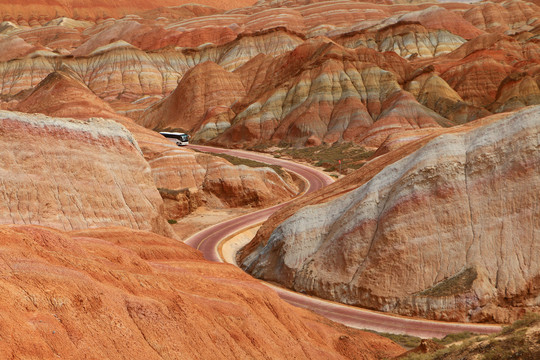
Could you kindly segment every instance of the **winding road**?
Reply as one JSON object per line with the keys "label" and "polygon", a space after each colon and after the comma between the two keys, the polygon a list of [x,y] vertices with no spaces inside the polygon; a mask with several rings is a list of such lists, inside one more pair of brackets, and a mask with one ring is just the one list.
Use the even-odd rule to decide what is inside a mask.
{"label": "winding road", "polygon": [[[330,319],[354,328],[417,336],[424,338],[443,337],[448,334],[466,331],[484,334],[494,333],[500,331],[502,327],[495,325],[443,322],[392,315],[385,313],[367,310],[301,294],[270,284],[264,283],[277,292],[281,298],[293,305],[309,309]],[[238,217],[210,227],[195,234],[186,240],[187,244],[201,251],[207,260],[223,262],[218,252],[218,247],[221,242],[233,234],[263,222],[273,213],[288,203],[283,203],[278,205]],[[334,181],[329,176],[313,168],[292,162],[242,150],[225,149],[194,145],[189,145],[190,148],[205,152],[220,153],[280,166],[301,176],[307,181],[308,187],[303,194],[318,190]]]}

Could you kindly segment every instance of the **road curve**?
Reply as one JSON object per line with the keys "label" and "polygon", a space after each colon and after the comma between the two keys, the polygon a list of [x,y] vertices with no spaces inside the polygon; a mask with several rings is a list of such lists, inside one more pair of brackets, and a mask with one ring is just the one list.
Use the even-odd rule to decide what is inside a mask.
{"label": "road curve", "polygon": [[[497,325],[475,324],[444,322],[398,316],[380,312],[367,310],[301,294],[273,285],[266,283],[278,293],[281,298],[293,305],[309,309],[330,319],[355,328],[410,335],[426,338],[437,337],[442,337],[448,334],[466,331],[485,334],[494,333],[500,331],[501,327]],[[263,222],[273,213],[287,204],[283,203],[278,205],[238,217],[210,227],[195,234],[184,242],[189,245],[200,250],[208,261],[223,262],[218,252],[218,247],[220,242],[241,230]],[[309,183],[305,193],[313,192],[329,184],[333,181],[329,176],[317,170],[307,166],[246,151],[216,148],[204,146],[190,145],[189,147],[196,150],[214,153],[222,153],[280,166],[301,176]]]}
{"label": "road curve", "polygon": [[[267,208],[214,225],[195,234],[185,241],[185,243],[201,251],[207,260],[219,262],[223,262],[217,250],[218,243],[229,235],[242,229],[264,221],[273,213],[286,205],[287,202]],[[332,178],[327,175],[308,166],[251,152],[194,145],[189,145],[189,148],[212,153],[220,153],[280,166],[297,174],[304,178],[307,182],[308,186],[304,193],[305,194],[313,192],[333,182]]]}

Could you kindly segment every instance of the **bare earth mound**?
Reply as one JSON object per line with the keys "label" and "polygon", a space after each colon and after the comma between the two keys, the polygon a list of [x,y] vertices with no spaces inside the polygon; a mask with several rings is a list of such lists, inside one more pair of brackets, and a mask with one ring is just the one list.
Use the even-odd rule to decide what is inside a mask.
{"label": "bare earth mound", "polygon": [[[111,119],[125,126],[132,134],[149,164],[154,182],[165,200],[167,218],[177,218],[191,212],[199,206],[205,204],[212,207],[221,208],[245,206],[262,207],[290,198],[299,190],[287,174],[279,175],[272,169],[267,167],[253,168],[245,166],[235,166],[222,158],[194,152],[177,146],[157,133],[136,124],[130,119],[116,113],[111,106],[98,97],[68,68],[50,74],[14,106],[16,110],[31,113],[37,112],[57,117],[72,117],[82,119],[93,117],[102,117]],[[35,157],[41,156],[36,152]]]}
{"label": "bare earth mound", "polygon": [[[540,103],[540,8],[532,2],[517,0],[494,2],[384,4],[353,1],[260,1],[250,6],[226,11],[215,9],[248,4],[216,0],[215,7],[192,4],[177,6],[168,0],[155,3],[122,1],[109,4],[79,0],[36,2],[22,8],[21,0],[0,6],[4,22],[0,23],[0,108],[8,108],[51,73],[63,68],[70,68],[85,85],[114,109],[150,128],[180,128],[190,131],[193,139],[233,147],[284,145],[307,146],[344,141],[375,148],[382,144],[388,136],[405,131],[461,124],[496,113],[511,111]],[[54,15],[40,15],[44,9],[54,10]]]}
{"label": "bare earth mound", "polygon": [[0,307],[2,311],[0,326],[3,330],[0,352],[5,358],[36,359],[130,358],[145,359],[180,358],[203,359],[245,358],[258,359],[276,358],[381,359],[397,355],[404,350],[389,340],[372,334],[349,329],[287,304],[266,287],[231,265],[210,263],[202,259],[200,253],[177,241],[151,233],[120,228],[113,228],[66,233],[40,226],[0,226],[1,247]]}
{"label": "bare earth mound", "polygon": [[30,2],[23,0],[14,0],[12,1],[2,1],[0,14],[5,17],[10,16],[31,22],[40,19],[52,19],[61,16],[65,16],[77,19],[82,19],[93,20],[111,17],[121,17],[128,14],[138,13],[159,7],[176,6],[184,4],[195,3],[208,6],[212,6],[223,9],[228,9],[250,5],[254,3],[254,0],[240,0],[236,1],[224,0],[199,0],[195,1],[181,0],[159,0],[150,2],[143,0],[117,0],[112,2],[103,0],[34,0]]}
{"label": "bare earth mound", "polygon": [[44,225],[66,230],[115,225],[150,231],[170,236],[174,233],[162,215],[163,203],[152,177],[150,168],[132,135],[121,125],[113,121],[98,118],[87,120],[48,117],[43,115],[0,111],[0,149],[1,157],[0,168],[2,183],[0,190],[0,224],[31,224]]}
{"label": "bare earth mound", "polygon": [[531,107],[514,114],[489,118],[463,126],[445,130],[379,157],[353,174],[270,218],[241,256],[242,266],[254,276],[281,283],[287,287],[344,303],[403,314],[459,321],[487,321],[510,322],[526,310],[539,311],[540,277],[540,245],[537,240],[540,232],[539,194],[540,182],[540,107]]}

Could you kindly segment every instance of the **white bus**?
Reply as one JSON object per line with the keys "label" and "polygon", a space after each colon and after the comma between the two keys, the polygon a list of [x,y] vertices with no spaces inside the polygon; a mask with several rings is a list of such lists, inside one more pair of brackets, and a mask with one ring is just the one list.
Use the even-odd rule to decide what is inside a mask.
{"label": "white bus", "polygon": [[186,133],[170,132],[160,132],[160,134],[170,139],[173,139],[178,146],[184,146],[189,144],[189,135],[185,134]]}

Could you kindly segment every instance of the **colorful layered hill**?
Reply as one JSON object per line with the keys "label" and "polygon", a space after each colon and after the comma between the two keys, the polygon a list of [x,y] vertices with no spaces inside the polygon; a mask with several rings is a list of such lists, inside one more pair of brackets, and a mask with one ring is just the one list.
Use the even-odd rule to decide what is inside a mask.
{"label": "colorful layered hill", "polygon": [[[24,23],[31,26],[38,25],[59,17],[67,17],[78,20],[96,20],[113,17],[121,17],[126,15],[142,13],[158,8],[169,7],[174,7],[190,3],[190,1],[184,0],[159,0],[150,2],[143,0],[119,0],[114,2],[103,0],[36,0],[30,1],[18,0],[10,1],[2,0],[0,3],[0,16],[5,20],[15,20],[19,23]],[[252,0],[241,0],[237,1],[219,0],[196,0],[197,4],[214,7],[221,9],[228,9],[251,5],[256,1]]]}
{"label": "colorful layered hill", "polygon": [[293,202],[269,220],[237,259],[249,273],[298,291],[341,302],[399,314],[447,320],[508,322],[527,311],[540,311],[539,183],[540,95],[540,9],[537,2],[517,0],[470,3],[395,3],[391,1],[317,0],[205,1],[182,5],[182,1],[13,1],[0,3],[0,227],[0,309],[0,353],[11,358],[220,358],[393,358],[404,349],[375,335],[345,328],[283,303],[274,292],[233,266],[206,262],[198,252],[177,241],[166,219],[182,217],[203,204],[209,207],[267,206],[293,197],[299,190],[292,179],[269,168],[251,168],[180,148],[153,130],[170,129],[188,131],[194,141],[234,147],[307,146],[350,141],[375,150],[374,157],[359,170],[325,189]]}
{"label": "colorful layered hill", "polygon": [[[448,126],[539,103],[540,8],[532,2],[513,0],[499,2],[420,4],[381,4],[342,0],[338,1],[261,1],[254,5],[225,12],[195,4],[161,8],[140,12],[133,7],[134,14],[103,19],[73,19],[62,16],[30,24],[14,16],[1,24],[0,87],[2,107],[17,102],[23,93],[34,87],[50,73],[62,68],[70,68],[87,87],[116,110],[146,126],[189,130],[194,139],[228,146],[281,145],[309,145],[339,141],[351,141],[376,148],[389,134],[436,124]],[[382,85],[386,93],[372,92]]]}
{"label": "colorful layered hill", "polygon": [[535,106],[510,114],[492,116],[450,129],[440,129],[377,157],[356,172],[303,200],[299,200],[270,218],[240,255],[239,262],[246,271],[259,278],[278,283],[295,290],[348,304],[401,314],[456,321],[482,321],[511,322],[526,311],[539,311],[540,249],[537,239],[540,228],[539,196],[540,178],[540,106]]}
{"label": "colorful layered hill", "polygon": [[[175,91],[167,98],[140,114],[137,121],[150,128],[177,127],[193,133],[196,140],[207,141],[223,146],[295,145],[306,146],[339,141],[353,141],[365,146],[378,148],[388,135],[406,130],[459,124],[489,115],[540,103],[539,72],[536,14],[539,9],[533,5],[509,3],[495,6],[503,15],[505,27],[473,24],[472,8],[432,6],[401,15],[395,7],[381,7],[370,5],[371,14],[378,9],[377,15],[345,31],[345,24],[312,34],[308,30],[317,23],[308,22],[308,5],[293,13],[289,8],[281,10],[292,23],[282,27],[305,38],[302,44],[282,55],[256,56],[230,73],[228,66],[197,65],[185,75]],[[182,102],[194,82],[203,84],[198,88],[213,97],[197,96],[198,101],[186,100],[187,108]],[[333,3],[338,13],[346,8],[366,15],[368,4]],[[479,7],[489,21],[493,15],[484,7]],[[325,17],[324,22],[338,21],[330,17]],[[310,11],[316,11],[318,5],[309,6]],[[198,114],[194,117],[186,116],[192,112]]]}
{"label": "colorful layered hill", "polygon": [[36,226],[1,225],[0,229],[2,262],[0,283],[2,316],[0,322],[3,332],[0,352],[7,358],[78,359],[89,357],[155,359],[174,358],[209,359],[238,358],[262,359],[283,357],[339,359],[355,358],[380,359],[399,355],[404,349],[385,338],[339,325],[306,311],[287,304],[265,286],[233,266],[206,262],[199,252],[175,240],[147,232],[118,227],[67,232]]}
{"label": "colorful layered hill", "polygon": [[[167,218],[176,218],[189,213],[201,205],[205,204],[212,207],[267,206],[296,195],[298,188],[286,172],[280,176],[272,168],[251,168],[244,166],[234,166],[224,159],[179,148],[173,143],[154,132],[137,125],[130,119],[118,114],[105,102],[88,89],[75,72],[65,69],[50,74],[28,94],[13,105],[14,110],[30,113],[40,113],[59,118],[69,117],[83,119],[94,117],[111,119],[123,125],[131,132],[150,168],[155,187],[159,188],[166,201]],[[39,149],[32,149],[28,151],[39,155]]]}
{"label": "colorful layered hill", "polygon": [[0,111],[1,136],[0,141],[2,184],[0,202],[0,224],[30,224],[51,226],[62,230],[74,230],[115,225],[173,236],[173,232],[163,215],[163,202],[152,178],[150,168],[133,136],[121,125],[113,121],[100,118],[85,120],[49,117],[37,114],[31,115],[16,112]]}
{"label": "colorful layered hill", "polygon": [[[401,89],[396,76],[372,63],[362,61],[364,50],[358,55],[356,51],[347,49],[325,38],[317,38],[305,42],[292,51],[278,57],[257,56],[231,74],[217,64],[209,62],[196,66],[186,74],[175,91],[165,100],[146,110],[142,117],[144,126],[152,128],[182,128],[194,134],[194,140],[209,141],[224,146],[232,144],[251,146],[261,143],[284,143],[298,145],[318,145],[322,142],[353,141],[370,146],[377,146],[392,132],[418,128],[448,126],[451,122],[418,103],[411,94]],[[376,59],[383,65],[398,60],[389,54]]]}

